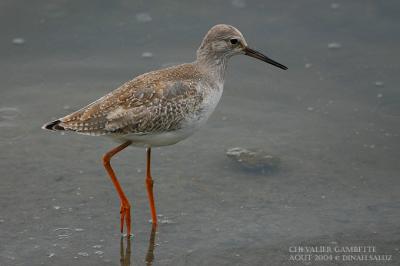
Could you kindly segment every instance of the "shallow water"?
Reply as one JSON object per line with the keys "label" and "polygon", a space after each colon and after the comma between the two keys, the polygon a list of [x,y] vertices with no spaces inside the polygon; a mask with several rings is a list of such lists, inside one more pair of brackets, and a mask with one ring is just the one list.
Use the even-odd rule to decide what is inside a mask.
{"label": "shallow water", "polygon": [[[145,1],[74,1],[5,1],[0,4],[0,77],[1,81],[0,114],[0,265],[147,265],[210,265],[294,265],[289,259],[289,247],[305,245],[376,245],[377,254],[390,254],[394,257],[384,265],[399,265],[400,183],[399,179],[400,133],[399,51],[400,5],[397,1],[234,1],[215,3],[204,1],[156,3]],[[156,68],[193,60],[195,51],[208,27],[221,22],[237,26],[245,34],[248,44],[290,68],[284,71],[246,57],[234,57],[229,65],[223,98],[207,126],[194,136],[174,146],[154,150],[153,168],[157,208],[162,222],[153,235],[144,182],[145,151],[137,148],[126,150],[112,161],[133,207],[133,238],[129,242],[119,234],[119,203],[117,195],[101,164],[101,155],[116,144],[107,139],[46,132],[39,128],[46,122],[76,110],[137,75]],[[227,148],[238,147],[261,149],[280,158],[280,169],[272,173],[256,174],[236,168],[225,154]],[[370,265],[364,262],[337,262],[336,265]],[[311,261],[312,265],[331,265],[336,263]],[[295,262],[300,266],[310,262]]]}

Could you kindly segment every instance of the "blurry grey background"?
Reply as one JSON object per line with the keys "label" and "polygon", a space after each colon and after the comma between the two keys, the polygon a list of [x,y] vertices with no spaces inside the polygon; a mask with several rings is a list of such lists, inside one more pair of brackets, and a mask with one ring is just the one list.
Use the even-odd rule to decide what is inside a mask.
{"label": "blurry grey background", "polygon": [[[302,245],[376,245],[377,254],[392,254],[393,260],[385,265],[399,265],[400,229],[399,164],[400,94],[399,89],[400,5],[398,1],[156,1],[10,1],[0,1],[0,265],[120,265],[119,202],[116,193],[101,163],[101,155],[116,144],[107,139],[47,132],[40,128],[45,122],[65,115],[89,103],[141,73],[173,64],[192,61],[203,36],[212,25],[219,23],[232,24],[242,31],[250,45],[290,68],[284,71],[244,56],[233,58],[229,64],[223,99],[206,127],[189,139],[174,146],[154,150],[153,171],[157,206],[161,221],[156,238],[154,265],[290,265],[288,247]],[[143,149],[132,148],[121,153],[112,163],[133,207],[132,265],[144,265],[150,231],[150,217],[144,182],[145,153]],[[226,150],[236,146],[261,149],[280,158],[282,163],[278,171],[263,174],[240,170],[225,154]],[[337,263],[336,265],[370,265],[364,262]]]}

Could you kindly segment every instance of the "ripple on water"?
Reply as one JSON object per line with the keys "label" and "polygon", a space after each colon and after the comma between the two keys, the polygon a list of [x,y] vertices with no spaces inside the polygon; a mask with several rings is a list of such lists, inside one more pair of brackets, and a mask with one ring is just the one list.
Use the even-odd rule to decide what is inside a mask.
{"label": "ripple on water", "polygon": [[153,57],[153,53],[149,52],[143,52],[142,55],[143,58],[152,58]]}
{"label": "ripple on water", "polygon": [[247,5],[245,0],[232,0],[231,4],[232,4],[233,7],[238,8],[245,8],[246,6]]}
{"label": "ripple on water", "polygon": [[331,49],[340,49],[342,46],[342,44],[337,42],[332,42],[328,44],[328,48]]}
{"label": "ripple on water", "polygon": [[13,44],[16,45],[21,45],[25,43],[25,39],[18,37],[16,39],[15,37],[12,41]]}
{"label": "ripple on water", "polygon": [[[158,217],[158,223],[161,224],[175,224],[176,222],[166,217],[162,217],[161,215],[161,219],[159,215],[158,214],[159,219]],[[150,218],[149,223],[152,223],[152,221]]]}
{"label": "ripple on water", "polygon": [[336,3],[331,3],[330,7],[333,9],[338,9],[340,6],[340,4]]}
{"label": "ripple on water", "polygon": [[136,14],[136,20],[141,23],[146,23],[152,21],[152,18],[149,13],[143,13],[145,12]]}

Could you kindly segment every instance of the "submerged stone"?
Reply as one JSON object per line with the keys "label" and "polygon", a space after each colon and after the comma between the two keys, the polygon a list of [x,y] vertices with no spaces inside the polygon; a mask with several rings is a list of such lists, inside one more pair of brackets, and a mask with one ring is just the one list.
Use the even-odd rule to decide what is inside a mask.
{"label": "submerged stone", "polygon": [[280,158],[276,156],[267,153],[261,150],[252,150],[240,147],[235,147],[227,150],[226,155],[231,159],[241,168],[245,170],[253,171],[257,172],[264,173],[275,171],[279,169],[281,162]]}

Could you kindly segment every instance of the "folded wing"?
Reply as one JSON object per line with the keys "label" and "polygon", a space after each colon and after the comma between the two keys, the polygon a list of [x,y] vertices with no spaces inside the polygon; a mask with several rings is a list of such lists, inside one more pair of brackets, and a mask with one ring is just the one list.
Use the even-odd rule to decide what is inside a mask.
{"label": "folded wing", "polygon": [[56,126],[63,129],[74,131],[78,133],[91,135],[122,134],[132,133],[137,134],[148,134],[174,130],[179,129],[188,117],[195,114],[199,111],[200,106],[203,96],[197,92],[197,83],[192,80],[181,78],[179,80],[163,79],[154,79],[154,72],[150,81],[146,76],[141,76],[131,81],[124,84],[114,91],[85,107],[54,122],[58,122]]}

